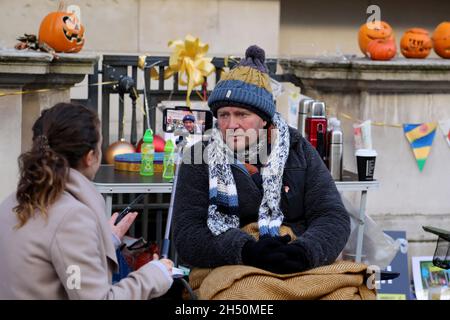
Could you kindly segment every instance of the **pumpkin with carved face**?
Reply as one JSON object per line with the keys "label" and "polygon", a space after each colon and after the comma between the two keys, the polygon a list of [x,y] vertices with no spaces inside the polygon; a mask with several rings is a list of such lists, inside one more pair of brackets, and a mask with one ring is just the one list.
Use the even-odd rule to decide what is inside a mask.
{"label": "pumpkin with carved face", "polygon": [[45,43],[57,52],[72,53],[80,52],[84,44],[84,27],[75,14],[66,12],[52,12],[45,17],[41,23],[39,31],[39,43]]}
{"label": "pumpkin with carved face", "polygon": [[432,37],[433,41],[434,49],[437,55],[441,57],[446,59],[450,59],[450,22],[442,22],[442,23],[438,25],[436,29],[435,29]]}
{"label": "pumpkin with carved face", "polygon": [[402,54],[407,58],[416,58],[421,59],[425,58],[430,54],[432,47],[432,41],[427,30],[420,28],[413,28],[406,31],[401,40],[400,45]]}
{"label": "pumpkin with carved face", "polygon": [[396,53],[397,53],[395,41],[392,39],[377,39],[370,41],[367,47],[367,55],[373,60],[390,60],[395,57]]}
{"label": "pumpkin with carved face", "polygon": [[360,27],[358,36],[358,40],[359,46],[363,54],[367,56],[367,47],[369,43],[373,40],[381,39],[385,40],[390,39],[394,40],[394,34],[393,30],[389,24],[383,21],[379,21],[379,25],[376,23],[365,23]]}

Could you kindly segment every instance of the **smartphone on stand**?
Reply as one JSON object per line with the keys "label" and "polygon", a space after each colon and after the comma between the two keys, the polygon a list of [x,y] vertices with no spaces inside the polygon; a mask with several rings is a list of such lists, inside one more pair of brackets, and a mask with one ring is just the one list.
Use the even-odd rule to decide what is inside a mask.
{"label": "smartphone on stand", "polygon": [[[213,127],[213,116],[210,110],[192,109],[185,107],[178,106],[174,108],[165,108],[163,111],[163,129],[166,139],[173,139],[175,144],[178,145],[182,140],[186,140],[187,146],[190,146],[203,139],[205,133]],[[184,131],[184,135],[180,133]]]}

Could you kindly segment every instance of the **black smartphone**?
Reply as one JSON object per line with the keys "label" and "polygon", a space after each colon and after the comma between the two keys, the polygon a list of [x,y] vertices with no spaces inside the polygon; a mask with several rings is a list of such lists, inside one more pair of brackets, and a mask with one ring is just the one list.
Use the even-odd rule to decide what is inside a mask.
{"label": "black smartphone", "polygon": [[212,112],[208,110],[192,109],[188,107],[182,106],[183,107],[167,108],[163,110],[163,131],[169,133],[175,132],[175,129],[184,127],[192,134],[197,134],[202,135],[208,130],[212,128],[213,122],[213,117]]}
{"label": "black smartphone", "polygon": [[133,205],[137,204],[140,201],[144,198],[145,194],[141,194],[135,199],[125,208],[120,212],[115,222],[114,221],[114,225],[117,225],[131,210]]}
{"label": "black smartphone", "polygon": [[380,274],[380,280],[391,280],[395,279],[400,276],[400,273],[396,272],[388,271],[381,271]]}

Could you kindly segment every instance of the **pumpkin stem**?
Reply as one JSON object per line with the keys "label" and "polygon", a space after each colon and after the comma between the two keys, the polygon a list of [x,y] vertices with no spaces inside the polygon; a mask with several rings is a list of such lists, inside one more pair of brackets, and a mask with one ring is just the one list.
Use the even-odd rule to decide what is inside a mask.
{"label": "pumpkin stem", "polygon": [[66,5],[64,0],[60,0],[58,6],[58,11],[61,12],[65,12],[66,10]]}

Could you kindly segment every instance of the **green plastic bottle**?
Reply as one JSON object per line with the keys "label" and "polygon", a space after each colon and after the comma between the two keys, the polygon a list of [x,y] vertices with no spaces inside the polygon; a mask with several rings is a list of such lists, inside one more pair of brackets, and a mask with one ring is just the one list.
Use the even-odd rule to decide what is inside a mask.
{"label": "green plastic bottle", "polygon": [[168,179],[172,179],[174,176],[175,155],[174,152],[174,145],[171,139],[167,139],[169,140],[165,143],[164,153],[163,170],[163,178]]}
{"label": "green plastic bottle", "polygon": [[143,138],[143,143],[141,146],[141,163],[140,174],[144,176],[150,176],[154,175],[154,154],[153,133],[151,129],[147,129]]}

